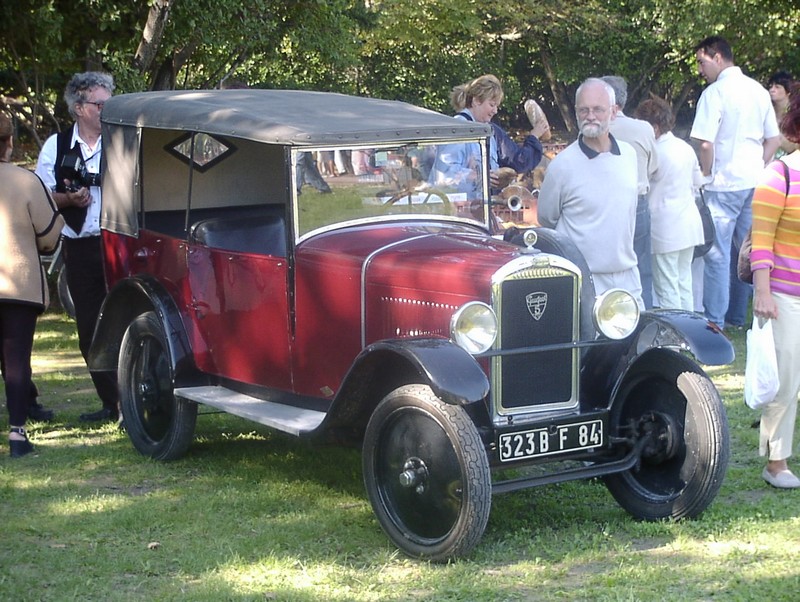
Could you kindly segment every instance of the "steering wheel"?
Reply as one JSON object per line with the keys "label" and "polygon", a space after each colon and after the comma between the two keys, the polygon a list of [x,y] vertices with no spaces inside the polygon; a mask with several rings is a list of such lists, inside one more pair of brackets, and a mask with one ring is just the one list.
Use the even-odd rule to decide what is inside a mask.
{"label": "steering wheel", "polygon": [[391,206],[404,198],[408,198],[410,203],[411,196],[417,193],[425,195],[422,204],[424,205],[428,203],[432,197],[438,198],[442,201],[445,212],[449,215],[453,215],[453,208],[451,202],[445,193],[436,189],[416,190],[410,188],[397,193],[388,199],[384,204],[386,206]]}

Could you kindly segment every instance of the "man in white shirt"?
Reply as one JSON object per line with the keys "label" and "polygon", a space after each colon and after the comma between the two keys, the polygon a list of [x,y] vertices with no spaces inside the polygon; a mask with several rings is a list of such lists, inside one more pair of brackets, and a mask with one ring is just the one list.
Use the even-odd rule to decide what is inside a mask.
{"label": "man in white shirt", "polygon": [[569,237],[582,253],[590,269],[597,295],[611,288],[622,288],[629,291],[643,309],[641,284],[633,244],[637,202],[637,162],[635,150],[629,144],[615,139],[608,131],[616,113],[614,90],[601,79],[591,78],[582,83],[576,94],[576,114],[580,131],[579,139],[557,155],[549,165],[538,197],[538,218],[542,226],[553,228]]}
{"label": "man in white shirt", "polygon": [[[113,95],[114,83],[110,75],[98,72],[87,72],[74,75],[67,84],[64,96],[69,111],[75,120],[74,126],[47,139],[39,155],[36,173],[53,192],[52,196],[67,224],[63,229],[62,250],[70,293],[74,302],[80,350],[86,360],[97,320],[106,292],[100,233],[101,190],[100,186],[101,154],[102,149],[100,115],[105,102]],[[102,404],[101,410],[80,415],[82,421],[115,421],[119,419],[117,382],[115,373],[94,371],[91,375]]]}
{"label": "man in white shirt", "polygon": [[690,136],[699,143],[699,159],[703,174],[712,177],[711,183],[706,186],[706,200],[716,226],[716,242],[705,257],[703,302],[706,318],[723,328],[730,298],[731,278],[731,245],[737,250],[750,228],[752,221],[751,201],[754,189],[766,163],[771,159],[780,142],[778,126],[768,92],[756,81],[744,75],[739,67],[735,66],[730,45],[723,38],[712,36],[700,42],[695,48],[699,74],[711,84],[702,92]]}

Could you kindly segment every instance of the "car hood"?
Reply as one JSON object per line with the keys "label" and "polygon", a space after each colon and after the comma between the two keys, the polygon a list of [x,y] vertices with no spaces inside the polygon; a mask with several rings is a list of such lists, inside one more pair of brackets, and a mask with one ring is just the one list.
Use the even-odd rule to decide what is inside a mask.
{"label": "car hood", "polygon": [[360,270],[362,283],[367,285],[420,290],[437,290],[453,294],[488,299],[490,283],[493,275],[499,268],[523,254],[525,250],[492,237],[484,230],[466,225],[437,222],[420,222],[398,225],[379,224],[362,226],[329,232],[306,242],[302,254],[307,258],[311,255],[328,264],[334,255],[341,267],[341,262],[349,264],[350,268]]}

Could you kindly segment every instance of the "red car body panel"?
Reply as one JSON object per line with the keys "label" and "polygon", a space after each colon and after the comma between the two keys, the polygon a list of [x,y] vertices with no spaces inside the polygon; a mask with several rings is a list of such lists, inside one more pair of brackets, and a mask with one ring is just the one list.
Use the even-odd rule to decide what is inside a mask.
{"label": "red car body panel", "polygon": [[[449,337],[449,323],[454,310],[471,300],[489,301],[490,291],[487,284],[496,270],[519,254],[519,248],[488,238],[484,232],[467,226],[436,222],[365,225],[324,233],[299,245],[296,252],[295,327],[294,362],[295,392],[307,395],[329,397],[335,393],[363,346],[379,340],[415,337]],[[464,278],[467,267],[474,278]],[[362,329],[352,328],[359,323]]]}

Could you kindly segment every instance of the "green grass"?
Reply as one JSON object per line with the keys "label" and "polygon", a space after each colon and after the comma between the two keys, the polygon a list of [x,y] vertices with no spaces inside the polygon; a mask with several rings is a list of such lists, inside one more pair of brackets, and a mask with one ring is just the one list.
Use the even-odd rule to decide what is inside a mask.
{"label": "green grass", "polygon": [[0,600],[297,600],[366,601],[377,600],[604,600],[794,600],[800,587],[800,492],[771,490],[759,477],[763,462],[757,455],[758,431],[749,427],[756,415],[742,404],[743,332],[733,335],[739,356],[732,366],[708,369],[726,401],[733,451],[727,479],[717,500],[697,521],[638,523],[618,507],[600,481],[584,481],[495,496],[487,532],[469,559],[442,566],[415,561],[400,554],[382,533],[364,493],[357,450],[312,446],[224,414],[202,415],[198,420],[197,439],[185,457],[169,464],[150,461],[134,451],[126,436],[110,424],[97,427],[79,424],[78,414],[99,408],[78,352],[73,323],[60,313],[44,314],[37,333],[34,368],[44,404],[58,411],[55,423],[29,425],[38,454],[12,462],[5,447],[0,459]]}

